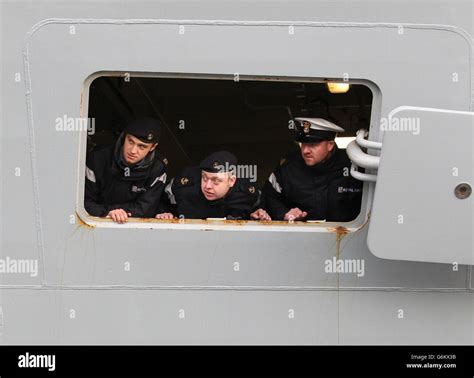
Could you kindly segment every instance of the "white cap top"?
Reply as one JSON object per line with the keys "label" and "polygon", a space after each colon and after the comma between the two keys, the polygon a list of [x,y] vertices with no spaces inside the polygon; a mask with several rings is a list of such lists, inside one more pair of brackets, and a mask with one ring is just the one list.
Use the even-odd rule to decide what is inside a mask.
{"label": "white cap top", "polygon": [[321,130],[325,131],[340,132],[345,132],[345,130],[339,126],[331,122],[321,118],[306,118],[298,117],[294,120],[301,122],[301,126],[306,129]]}

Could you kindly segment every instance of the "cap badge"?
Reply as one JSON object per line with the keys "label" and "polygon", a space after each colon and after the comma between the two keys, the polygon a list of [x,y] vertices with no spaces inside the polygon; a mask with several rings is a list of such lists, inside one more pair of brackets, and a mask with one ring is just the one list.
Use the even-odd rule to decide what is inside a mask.
{"label": "cap badge", "polygon": [[185,177],[182,177],[180,181],[182,185],[187,185],[189,181],[189,179]]}
{"label": "cap badge", "polygon": [[303,130],[305,133],[309,133],[311,125],[312,124],[308,121],[304,121],[302,122]]}
{"label": "cap badge", "polygon": [[220,166],[220,162],[216,161],[213,163],[213,168],[218,168]]}
{"label": "cap badge", "polygon": [[151,141],[153,138],[153,134],[151,133],[149,133],[146,138],[147,138],[147,140]]}

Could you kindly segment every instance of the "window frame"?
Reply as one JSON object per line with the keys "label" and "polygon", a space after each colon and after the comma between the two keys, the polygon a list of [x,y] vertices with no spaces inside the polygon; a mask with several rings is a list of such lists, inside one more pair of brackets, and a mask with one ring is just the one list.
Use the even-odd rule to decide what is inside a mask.
{"label": "window frame", "polygon": [[[87,143],[87,130],[80,132],[78,151],[78,169],[76,197],[76,215],[80,223],[89,227],[121,229],[145,229],[220,231],[238,231],[303,232],[350,233],[359,230],[368,223],[375,187],[374,183],[364,182],[360,212],[354,220],[347,222],[275,221],[241,220],[179,219],[163,220],[152,218],[130,218],[125,224],[118,224],[110,219],[103,217],[90,216],[84,208],[84,196]],[[372,94],[369,134],[370,139],[381,142],[381,134],[378,127],[374,127],[374,121],[380,119],[381,113],[381,102],[382,96],[379,86],[367,79],[353,79],[310,77],[287,76],[249,75],[239,74],[239,81],[270,81],[308,83],[325,83],[329,81],[346,82],[353,84],[364,85],[370,89]],[[81,93],[80,110],[80,118],[87,118],[89,109],[89,94],[90,86],[94,80],[100,77],[116,77],[159,78],[229,80],[234,81],[234,75],[187,73],[155,73],[120,71],[98,71],[88,76],[84,81]]]}

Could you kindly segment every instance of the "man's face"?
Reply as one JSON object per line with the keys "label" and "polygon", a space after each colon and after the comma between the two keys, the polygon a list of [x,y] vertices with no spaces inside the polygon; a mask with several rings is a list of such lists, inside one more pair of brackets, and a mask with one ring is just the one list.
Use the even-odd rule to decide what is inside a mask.
{"label": "man's face", "polygon": [[323,140],[323,141],[312,143],[300,143],[301,154],[307,166],[313,166],[326,159],[334,147],[335,143],[334,141]]}
{"label": "man's face", "polygon": [[215,200],[223,198],[229,191],[234,185],[236,181],[236,176],[226,172],[218,173],[213,173],[202,171],[201,178],[201,189],[203,194],[207,200]]}
{"label": "man's face", "polygon": [[143,142],[139,139],[130,134],[126,134],[123,146],[123,155],[125,160],[127,164],[132,165],[136,164],[146,157],[147,154],[155,149],[158,143],[147,143]]}

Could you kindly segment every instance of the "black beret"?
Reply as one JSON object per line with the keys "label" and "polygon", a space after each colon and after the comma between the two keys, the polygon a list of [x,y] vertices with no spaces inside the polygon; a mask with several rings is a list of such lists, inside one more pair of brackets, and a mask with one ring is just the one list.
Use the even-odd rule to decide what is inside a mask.
{"label": "black beret", "polygon": [[227,151],[219,151],[213,153],[207,157],[201,162],[199,167],[204,171],[213,173],[226,172],[232,171],[236,169],[237,162],[237,158],[231,153]]}
{"label": "black beret", "polygon": [[125,129],[125,133],[130,134],[136,137],[142,141],[146,143],[154,143],[158,142],[159,137],[161,133],[161,122],[156,119],[148,117],[142,117],[131,120],[126,126]]}

